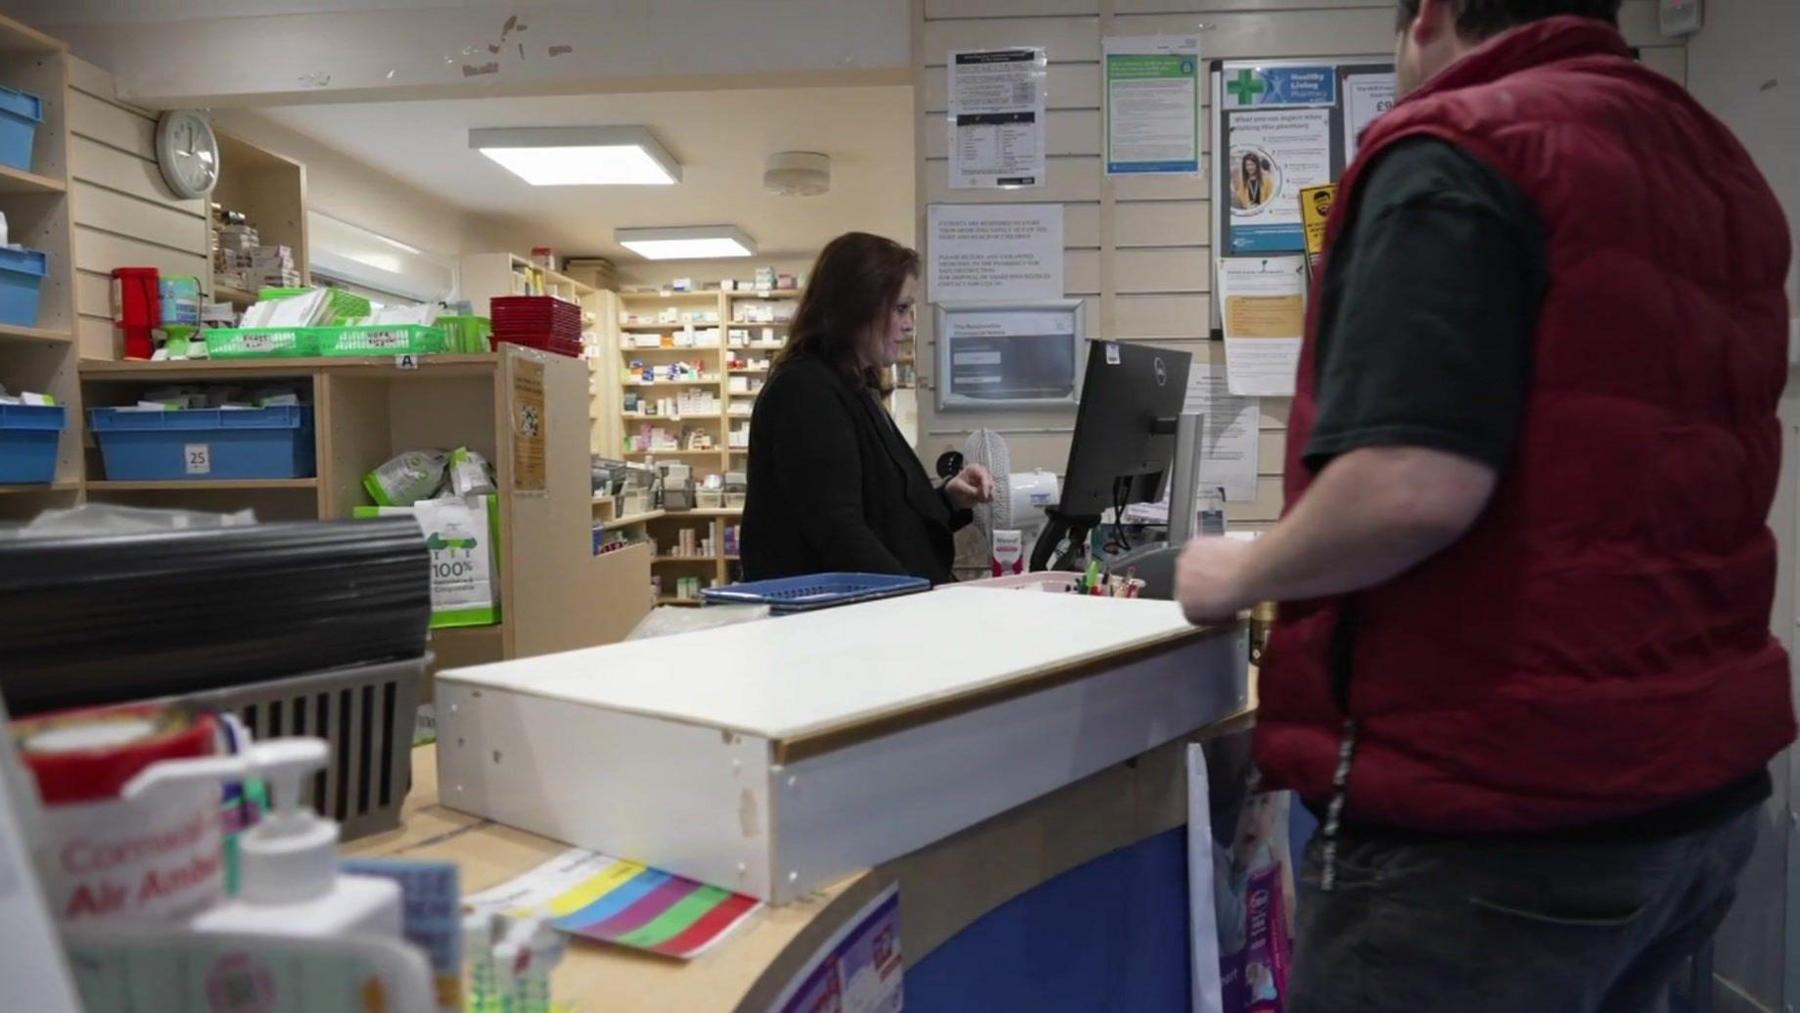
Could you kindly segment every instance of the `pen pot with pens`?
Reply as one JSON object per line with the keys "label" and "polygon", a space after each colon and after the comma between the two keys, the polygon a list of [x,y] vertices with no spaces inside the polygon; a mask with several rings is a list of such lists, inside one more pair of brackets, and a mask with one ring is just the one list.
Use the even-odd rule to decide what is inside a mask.
{"label": "pen pot with pens", "polygon": [[1138,598],[1146,585],[1145,581],[1136,577],[1136,567],[1127,567],[1123,574],[1114,573],[1098,560],[1092,560],[1085,571],[1067,588],[1067,593],[1098,597],[1121,598]]}

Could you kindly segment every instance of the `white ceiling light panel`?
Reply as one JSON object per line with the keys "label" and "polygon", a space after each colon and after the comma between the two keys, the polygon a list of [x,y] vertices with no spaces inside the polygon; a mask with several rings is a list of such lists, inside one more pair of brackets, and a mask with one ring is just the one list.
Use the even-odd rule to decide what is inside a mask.
{"label": "white ceiling light panel", "polygon": [[607,126],[597,127],[476,128],[469,131],[469,146],[535,186],[612,185],[671,185],[681,181],[681,167],[644,126]]}
{"label": "white ceiling light panel", "polygon": [[699,226],[689,227],[615,229],[615,239],[620,245],[649,260],[676,260],[737,258],[753,256],[757,250],[755,241],[743,231],[733,226]]}

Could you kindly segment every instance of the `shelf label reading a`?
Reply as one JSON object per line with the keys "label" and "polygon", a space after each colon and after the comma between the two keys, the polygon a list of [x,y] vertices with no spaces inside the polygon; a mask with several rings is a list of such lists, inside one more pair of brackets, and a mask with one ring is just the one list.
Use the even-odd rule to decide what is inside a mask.
{"label": "shelf label reading a", "polygon": [[395,356],[395,368],[402,370],[415,370],[419,368],[419,356],[415,354],[401,354]]}

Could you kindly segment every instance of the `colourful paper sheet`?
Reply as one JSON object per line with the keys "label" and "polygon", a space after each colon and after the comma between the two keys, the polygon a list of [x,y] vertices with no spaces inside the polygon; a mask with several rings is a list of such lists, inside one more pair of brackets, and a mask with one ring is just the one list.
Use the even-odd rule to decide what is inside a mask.
{"label": "colourful paper sheet", "polygon": [[684,959],[696,957],[733,932],[762,907],[755,899],[643,866],[572,848],[510,882],[466,898],[465,906],[475,912],[502,912],[553,918],[553,926],[568,934]]}

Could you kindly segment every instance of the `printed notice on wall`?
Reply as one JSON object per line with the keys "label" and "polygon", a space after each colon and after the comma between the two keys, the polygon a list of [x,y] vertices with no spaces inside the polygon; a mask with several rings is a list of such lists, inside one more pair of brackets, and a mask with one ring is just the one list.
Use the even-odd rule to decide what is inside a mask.
{"label": "printed notice on wall", "polygon": [[1220,261],[1217,280],[1223,319],[1229,394],[1251,396],[1292,396],[1304,329],[1304,257],[1298,256],[1225,258]]}
{"label": "printed notice on wall", "polygon": [[1200,458],[1196,471],[1199,488],[1223,489],[1227,502],[1249,502],[1255,500],[1259,465],[1258,435],[1260,416],[1259,398],[1234,396],[1230,393],[1225,369],[1198,361],[1190,366],[1184,412],[1198,412],[1203,416]]}
{"label": "printed notice on wall", "polygon": [[1111,37],[1104,39],[1106,124],[1106,170],[1108,174],[1196,174],[1200,172],[1199,35],[1163,35],[1135,37]]}
{"label": "printed notice on wall", "polygon": [[1234,113],[1229,117],[1230,210],[1228,244],[1231,254],[1298,251],[1304,248],[1299,198],[1302,189],[1331,182],[1331,108],[1287,108]]}
{"label": "printed notice on wall", "polygon": [[1361,134],[1373,121],[1393,106],[1396,94],[1396,76],[1392,73],[1360,73],[1345,77],[1343,84],[1345,118],[1344,131],[1345,165],[1352,163],[1357,153]]}
{"label": "printed notice on wall", "polygon": [[1043,47],[1015,48],[949,53],[949,186],[953,189],[1039,187],[1044,185],[1047,57]]}
{"label": "printed notice on wall", "polygon": [[929,263],[927,285],[929,301],[940,303],[1035,301],[1060,298],[1063,293],[1063,207],[1058,204],[1005,205],[933,205],[928,208]]}
{"label": "printed notice on wall", "polygon": [[512,488],[515,493],[546,494],[546,445],[547,425],[545,395],[545,368],[543,363],[527,357],[518,357],[513,360],[511,409],[513,448]]}

